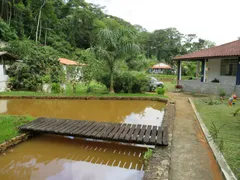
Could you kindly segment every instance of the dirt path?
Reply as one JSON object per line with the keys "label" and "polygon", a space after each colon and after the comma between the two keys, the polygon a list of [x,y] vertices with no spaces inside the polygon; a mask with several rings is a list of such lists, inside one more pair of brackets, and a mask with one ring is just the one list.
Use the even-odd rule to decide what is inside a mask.
{"label": "dirt path", "polygon": [[169,93],[169,97],[176,101],[176,117],[174,123],[173,137],[171,157],[171,165],[170,172],[172,180],[221,180],[223,179],[220,171],[215,160],[211,150],[206,141],[199,125],[195,118],[195,116],[191,106],[188,101],[189,96],[184,94],[178,93]]}

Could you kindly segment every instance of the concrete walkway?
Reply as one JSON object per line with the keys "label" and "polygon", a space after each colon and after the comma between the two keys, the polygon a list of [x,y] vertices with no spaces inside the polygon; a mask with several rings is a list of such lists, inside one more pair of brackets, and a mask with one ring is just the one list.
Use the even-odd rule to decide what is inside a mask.
{"label": "concrete walkway", "polygon": [[188,101],[189,96],[181,93],[171,93],[167,95],[172,99],[176,101],[176,115],[174,123],[173,136],[172,148],[171,153],[171,160],[170,175],[172,180],[222,180],[223,178],[210,148],[207,143],[199,125],[195,118],[195,116],[191,106]]}

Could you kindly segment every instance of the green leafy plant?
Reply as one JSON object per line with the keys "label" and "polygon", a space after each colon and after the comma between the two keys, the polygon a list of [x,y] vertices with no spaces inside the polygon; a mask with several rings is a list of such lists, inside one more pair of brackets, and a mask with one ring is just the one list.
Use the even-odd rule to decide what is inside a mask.
{"label": "green leafy plant", "polygon": [[53,93],[60,93],[61,92],[61,88],[59,83],[52,83],[52,89],[51,89]]}
{"label": "green leafy plant", "polygon": [[144,154],[144,158],[143,156],[144,160],[144,164],[147,165],[147,164],[151,157],[152,157],[153,151],[152,149],[148,148],[146,152]]}
{"label": "green leafy plant", "polygon": [[160,95],[164,95],[166,91],[167,90],[163,87],[160,87],[156,88],[156,93]]}
{"label": "green leafy plant", "polygon": [[108,93],[108,90],[106,86],[98,82],[94,81],[91,81],[93,82],[89,82],[91,83],[89,84],[87,89],[87,93],[97,93],[104,94]]}
{"label": "green leafy plant", "polygon": [[222,137],[220,135],[220,131],[226,124],[221,125],[223,126],[218,127],[212,122],[211,121],[212,125],[210,127],[209,131],[211,138],[211,140],[213,140],[221,151],[223,150],[224,145],[224,141]]}
{"label": "green leafy plant", "polygon": [[219,96],[222,97],[226,96],[226,92],[225,89],[221,88],[219,90]]}
{"label": "green leafy plant", "polygon": [[240,108],[236,109],[233,113],[232,112],[233,116],[237,116],[239,114],[240,110]]}

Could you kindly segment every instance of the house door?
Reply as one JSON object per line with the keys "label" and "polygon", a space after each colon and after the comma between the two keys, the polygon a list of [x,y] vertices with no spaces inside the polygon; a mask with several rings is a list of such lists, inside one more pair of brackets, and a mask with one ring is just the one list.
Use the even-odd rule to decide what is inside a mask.
{"label": "house door", "polygon": [[240,85],[240,59],[238,59],[238,65],[236,79],[236,85]]}

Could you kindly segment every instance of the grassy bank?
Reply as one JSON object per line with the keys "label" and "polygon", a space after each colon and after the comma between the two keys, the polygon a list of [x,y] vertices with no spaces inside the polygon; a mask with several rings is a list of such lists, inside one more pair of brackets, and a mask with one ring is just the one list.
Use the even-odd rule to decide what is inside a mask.
{"label": "grassy bank", "polygon": [[74,93],[67,93],[69,92],[63,93],[58,93],[60,94],[52,93],[44,93],[40,92],[22,91],[11,91],[9,92],[2,92],[1,91],[0,96],[57,96],[55,97],[60,96],[86,96],[103,97],[159,97],[166,98],[168,97],[164,95],[160,95],[153,93],[113,93],[115,94],[111,93],[107,94],[89,93],[80,92]]}
{"label": "grassy bank", "polygon": [[19,133],[17,127],[23,124],[33,120],[35,118],[29,117],[19,116],[1,115],[0,116],[0,143],[2,143],[18,135],[19,135]]}
{"label": "grassy bank", "polygon": [[237,109],[240,108],[240,102],[238,101],[236,102],[236,106],[234,107],[228,107],[228,105],[227,101],[224,101],[224,103],[216,105],[208,105],[207,101],[209,100],[207,99],[198,99],[194,101],[197,108],[205,124],[210,131],[213,126],[212,123],[214,123],[218,128],[222,126],[223,126],[220,130],[219,134],[222,139],[223,137],[223,147],[222,152],[229,165],[239,180],[240,178],[240,111],[239,114],[235,116],[234,117],[232,113]]}

